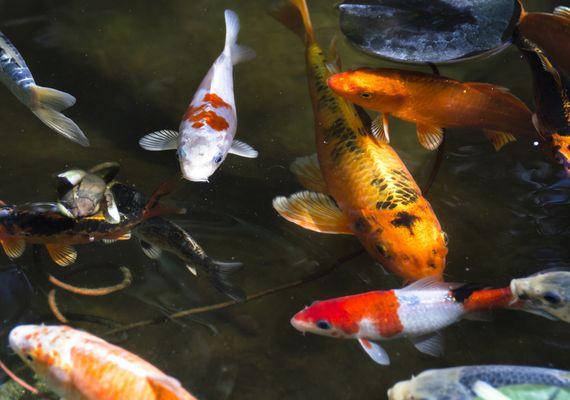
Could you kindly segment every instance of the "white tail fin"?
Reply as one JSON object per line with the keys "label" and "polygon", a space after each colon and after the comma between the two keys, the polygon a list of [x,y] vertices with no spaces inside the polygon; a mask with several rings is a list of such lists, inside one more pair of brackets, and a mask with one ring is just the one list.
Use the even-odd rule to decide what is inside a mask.
{"label": "white tail fin", "polygon": [[225,12],[226,34],[224,52],[230,55],[233,65],[245,61],[255,58],[255,52],[251,49],[245,46],[241,46],[237,44],[237,39],[240,28],[239,18],[234,11],[227,9]]}
{"label": "white tail fin", "polygon": [[83,146],[89,146],[89,142],[87,138],[78,126],[70,119],[60,112],[74,105],[76,101],[75,97],[67,93],[53,89],[34,85],[31,89],[34,99],[35,100],[31,109],[39,119],[52,129],[69,139]]}
{"label": "white tail fin", "polygon": [[32,110],[37,117],[45,124],[55,131],[67,138],[83,146],[89,146],[89,141],[78,126],[70,119],[61,113],[51,108],[36,108]]}

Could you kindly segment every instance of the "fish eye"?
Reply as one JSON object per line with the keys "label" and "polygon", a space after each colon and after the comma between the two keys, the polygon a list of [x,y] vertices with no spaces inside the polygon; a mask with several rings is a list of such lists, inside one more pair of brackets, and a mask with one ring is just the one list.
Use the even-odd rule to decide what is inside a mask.
{"label": "fish eye", "polygon": [[373,96],[371,92],[361,92],[360,95],[361,98],[366,99],[371,99]]}
{"label": "fish eye", "polygon": [[378,252],[384,257],[388,257],[388,252],[387,247],[381,244],[376,244],[375,247]]}
{"label": "fish eye", "polygon": [[28,362],[33,362],[34,360],[33,356],[29,355],[31,354],[26,354],[25,356],[26,360],[30,361]]}
{"label": "fish eye", "polygon": [[442,232],[442,236],[444,241],[445,246],[448,246],[449,240],[449,238],[446,232]]}
{"label": "fish eye", "polygon": [[213,161],[217,164],[218,164],[222,161],[222,157],[223,158],[221,154],[220,154],[216,156]]}
{"label": "fish eye", "polygon": [[561,298],[556,293],[550,292],[546,292],[543,296],[544,300],[545,300],[549,303],[555,305],[555,304],[559,304],[561,302]]}
{"label": "fish eye", "polygon": [[331,326],[329,322],[325,320],[320,320],[316,322],[316,326],[320,329],[327,330],[331,328]]}

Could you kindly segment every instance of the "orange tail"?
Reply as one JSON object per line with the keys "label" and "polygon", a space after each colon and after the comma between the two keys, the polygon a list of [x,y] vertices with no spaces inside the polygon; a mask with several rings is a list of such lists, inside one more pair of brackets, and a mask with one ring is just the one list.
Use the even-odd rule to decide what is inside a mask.
{"label": "orange tail", "polygon": [[289,29],[295,33],[303,40],[307,43],[313,43],[315,40],[314,32],[307,5],[305,0],[287,0],[269,12],[271,15]]}
{"label": "orange tail", "polygon": [[147,203],[143,211],[142,215],[143,219],[148,219],[153,217],[174,214],[182,214],[186,213],[186,209],[169,206],[164,205],[159,203],[162,198],[169,194],[174,190],[176,184],[173,180],[164,182],[156,189]]}

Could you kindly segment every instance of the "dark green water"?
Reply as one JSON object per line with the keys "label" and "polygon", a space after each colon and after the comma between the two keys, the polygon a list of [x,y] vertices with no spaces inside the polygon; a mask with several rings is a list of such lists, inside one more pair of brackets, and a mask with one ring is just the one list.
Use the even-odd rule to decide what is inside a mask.
{"label": "dark green water", "polygon": [[[241,17],[240,42],[255,48],[258,58],[235,69],[235,89],[239,120],[237,137],[261,151],[258,160],[229,157],[208,184],[187,183],[168,200],[189,209],[188,216],[176,217],[215,259],[244,261],[245,267],[236,279],[249,295],[310,276],[360,248],[355,238],[311,233],[280,219],[270,204],[273,197],[302,190],[287,168],[296,157],[314,153],[313,118],[306,85],[302,43],[265,14],[270,1],[171,0],[167,1],[0,1],[0,28],[20,50],[39,84],[71,92],[79,102],[66,113],[80,125],[93,144],[87,150],[65,140],[44,126],[4,88],[0,88],[0,114],[2,142],[0,149],[0,198],[9,203],[54,200],[53,174],[71,166],[86,168],[103,161],[116,160],[122,164],[119,179],[147,193],[179,172],[174,152],[152,153],[140,149],[136,143],[143,134],[159,129],[176,129],[199,82],[221,50],[224,36],[223,9],[232,7]],[[382,399],[390,385],[426,369],[471,364],[520,364],[570,369],[568,326],[523,313],[497,312],[493,322],[461,322],[445,330],[446,354],[438,360],[421,354],[406,340],[385,344],[393,363],[387,368],[374,364],[354,342],[300,334],[289,325],[290,316],[314,300],[398,286],[400,281],[384,272],[364,253],[319,280],[222,310],[132,330],[122,335],[104,336],[109,327],[101,323],[73,322],[74,326],[91,331],[138,354],[173,376],[201,399]],[[450,239],[447,279],[500,285],[545,268],[569,266],[570,183],[558,178],[559,167],[551,164],[528,143],[518,142],[496,154],[480,133],[451,132],[444,164],[428,198]],[[121,325],[164,315],[169,312],[227,301],[202,276],[194,277],[174,258],[154,262],[144,256],[135,240],[110,245],[96,244],[80,246],[78,259],[67,281],[90,286],[113,284],[120,278],[119,266],[130,266],[136,278],[129,289],[107,297],[89,298],[58,292],[59,305],[66,316],[94,316]],[[513,47],[490,59],[442,68],[442,74],[460,79],[501,84],[532,106],[531,72]],[[36,258],[29,248],[18,263],[28,274],[35,290],[32,309],[22,320],[53,322],[46,302],[46,272],[61,272],[42,250]],[[421,185],[426,179],[435,155],[420,148],[412,125],[393,121],[391,141]],[[338,27],[332,0],[308,2],[320,41],[325,46]],[[344,67],[390,65],[359,53],[344,42],[340,46]],[[564,1],[527,1],[527,9],[550,11]],[[21,364],[5,347],[0,354],[17,370]]]}

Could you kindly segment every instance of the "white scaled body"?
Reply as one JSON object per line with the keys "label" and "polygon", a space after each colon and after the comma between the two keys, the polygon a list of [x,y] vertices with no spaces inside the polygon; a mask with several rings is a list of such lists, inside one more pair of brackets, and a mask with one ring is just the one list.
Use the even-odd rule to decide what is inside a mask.
{"label": "white scaled body", "polygon": [[257,152],[247,144],[234,140],[237,127],[237,118],[233,88],[233,65],[255,57],[253,50],[237,45],[237,37],[239,30],[239,20],[236,14],[230,10],[225,10],[226,38],[224,50],[214,63],[201,83],[180,125],[178,132],[165,130],[152,133],[142,138],[139,143],[144,149],[152,151],[171,150],[177,149],[178,156],[182,173],[185,178],[191,181],[207,181],[221,164],[229,153],[251,158],[257,157]]}

